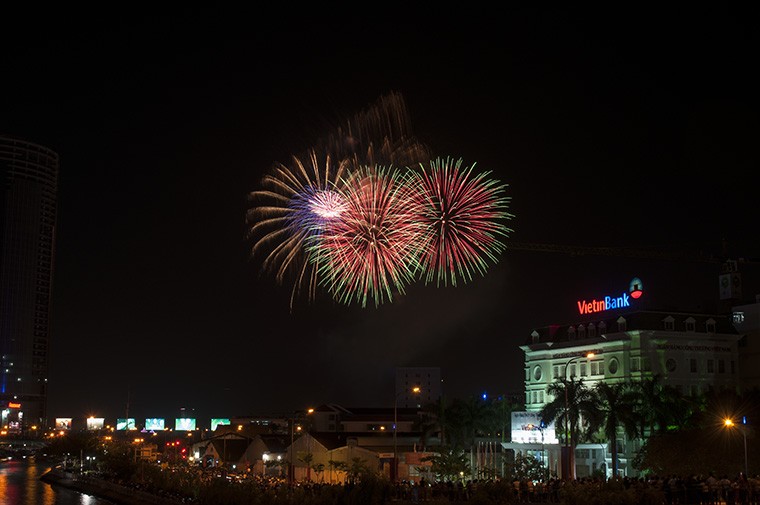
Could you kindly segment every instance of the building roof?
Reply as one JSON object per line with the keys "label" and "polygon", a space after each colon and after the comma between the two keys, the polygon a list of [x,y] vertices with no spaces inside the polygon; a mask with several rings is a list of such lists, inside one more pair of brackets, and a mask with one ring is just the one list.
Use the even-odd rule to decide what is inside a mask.
{"label": "building roof", "polygon": [[[553,325],[534,329],[525,344],[548,343],[569,343],[575,346],[584,344],[584,340],[590,343],[597,341],[600,337],[628,331],[665,331],[665,320],[672,320],[673,324],[672,331],[687,331],[686,326],[687,320],[692,322],[696,333],[706,333],[708,320],[712,322],[715,328],[714,333],[738,335],[737,329],[733,325],[730,315],[672,311],[633,311],[629,312],[615,312],[598,319],[592,320],[587,319],[573,324]],[[589,336],[589,332],[581,333],[580,329],[586,330],[593,325],[595,336]],[[625,330],[620,330],[619,323],[625,320]]]}

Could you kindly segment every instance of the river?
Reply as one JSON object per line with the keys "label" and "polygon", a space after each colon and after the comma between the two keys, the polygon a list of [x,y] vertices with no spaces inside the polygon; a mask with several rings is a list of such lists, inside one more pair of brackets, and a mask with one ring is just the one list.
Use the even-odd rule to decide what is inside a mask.
{"label": "river", "polygon": [[8,461],[0,461],[0,505],[113,505],[113,502],[60,486],[55,486],[41,481],[40,477],[50,469],[49,465],[26,460],[12,460]]}

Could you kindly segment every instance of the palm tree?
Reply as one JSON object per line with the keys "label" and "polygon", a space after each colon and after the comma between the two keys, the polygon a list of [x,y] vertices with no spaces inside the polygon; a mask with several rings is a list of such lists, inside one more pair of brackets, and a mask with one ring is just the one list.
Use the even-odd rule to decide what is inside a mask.
{"label": "palm tree", "polygon": [[636,438],[638,434],[638,414],[636,410],[636,402],[637,392],[629,384],[623,383],[612,384],[605,382],[598,382],[593,390],[594,396],[591,400],[590,408],[585,408],[589,422],[589,431],[594,432],[600,429],[603,436],[609,441],[612,463],[612,476],[618,476],[618,459],[617,436],[618,428],[622,427],[628,439]]}
{"label": "palm tree", "polygon": [[584,383],[582,378],[576,380],[572,377],[568,379],[561,378],[550,384],[547,388],[547,393],[554,398],[546,404],[540,412],[541,419],[547,425],[553,423],[564,426],[562,433],[565,443],[569,446],[570,452],[569,457],[570,469],[574,468],[574,452],[581,434],[582,423],[584,418],[584,414],[591,415],[593,407],[593,394]]}
{"label": "palm tree", "polygon": [[448,406],[443,395],[436,401],[428,404],[423,407],[423,412],[426,420],[435,423],[435,427],[429,428],[433,430],[438,429],[440,446],[447,444],[446,435],[448,420]]}
{"label": "palm tree", "polygon": [[638,382],[636,403],[640,416],[640,426],[639,431],[643,437],[666,432],[671,423],[681,424],[677,421],[677,413],[681,413],[681,396],[675,388],[663,384],[661,375],[657,374],[652,377]]}
{"label": "palm tree", "polygon": [[435,413],[437,408],[436,404],[429,404],[422,409],[414,424],[415,430],[420,432],[419,442],[423,452],[427,450],[428,440],[433,434],[442,430],[436,414]]}

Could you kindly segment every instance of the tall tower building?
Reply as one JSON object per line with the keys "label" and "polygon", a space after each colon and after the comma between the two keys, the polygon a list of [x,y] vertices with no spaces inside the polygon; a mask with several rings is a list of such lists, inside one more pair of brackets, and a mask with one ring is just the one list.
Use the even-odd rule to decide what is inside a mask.
{"label": "tall tower building", "polygon": [[45,147],[12,136],[0,135],[0,409],[3,425],[14,431],[30,425],[47,423],[46,405],[51,331],[51,301],[53,280],[59,159],[57,153]]}

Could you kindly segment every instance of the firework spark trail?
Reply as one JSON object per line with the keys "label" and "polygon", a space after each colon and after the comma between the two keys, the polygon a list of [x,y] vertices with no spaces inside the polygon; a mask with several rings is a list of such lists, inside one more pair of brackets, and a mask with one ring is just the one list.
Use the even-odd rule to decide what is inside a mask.
{"label": "firework spark trail", "polygon": [[369,301],[378,306],[386,301],[392,302],[394,293],[404,293],[407,285],[415,281],[418,269],[419,242],[423,230],[414,205],[417,200],[410,194],[411,188],[402,184],[401,171],[392,167],[364,167],[350,175],[342,186],[346,207],[340,219],[332,220],[311,247],[310,256],[320,262],[320,279],[336,300],[348,305],[355,301],[365,308]]}
{"label": "firework spark trail", "polygon": [[[249,199],[254,205],[246,214],[247,239],[253,241],[251,257],[261,254],[266,247],[271,247],[270,252],[264,256],[263,269],[275,272],[275,277],[280,285],[292,280],[294,284],[289,307],[293,310],[296,297],[303,291],[307,291],[309,301],[315,300],[318,283],[319,260],[307,257],[317,242],[322,221],[327,218],[336,219],[341,211],[333,207],[342,205],[337,199],[340,194],[341,174],[349,169],[356,170],[362,166],[384,165],[403,166],[429,161],[429,149],[411,136],[411,123],[402,95],[396,92],[382,97],[367,109],[351,118],[320,140],[302,157],[293,156],[292,168],[277,163],[272,174],[265,177],[262,182],[265,189],[250,193]],[[323,169],[318,168],[317,158],[328,160]],[[311,166],[305,167],[300,159],[307,159]],[[331,168],[330,159],[336,165]]]}
{"label": "firework spark trail", "polygon": [[422,252],[420,260],[421,274],[427,285],[435,279],[437,285],[450,283],[456,287],[459,278],[463,282],[471,281],[476,272],[484,276],[488,268],[488,260],[494,263],[498,262],[498,255],[507,249],[504,241],[512,230],[503,223],[514,216],[506,211],[511,198],[505,195],[507,185],[488,178],[491,172],[473,173],[475,164],[462,168],[462,160],[442,159],[431,160],[429,169],[420,164],[420,170],[412,171],[406,183],[413,187],[419,201],[420,220],[425,226],[425,236],[421,242]]}
{"label": "firework spark trail", "polygon": [[275,272],[278,283],[284,284],[290,275],[294,277],[290,303],[292,309],[296,297],[304,287],[308,290],[309,299],[314,299],[318,283],[319,262],[308,259],[306,244],[320,233],[326,222],[339,217],[343,204],[340,198],[339,185],[347,164],[345,160],[333,164],[328,156],[321,167],[315,152],[311,150],[307,166],[294,155],[292,169],[283,165],[278,165],[272,174],[266,175],[261,182],[266,189],[251,192],[248,199],[254,204],[247,212],[248,238],[254,241],[251,253],[254,257],[267,246],[273,246],[263,261],[263,269]]}

